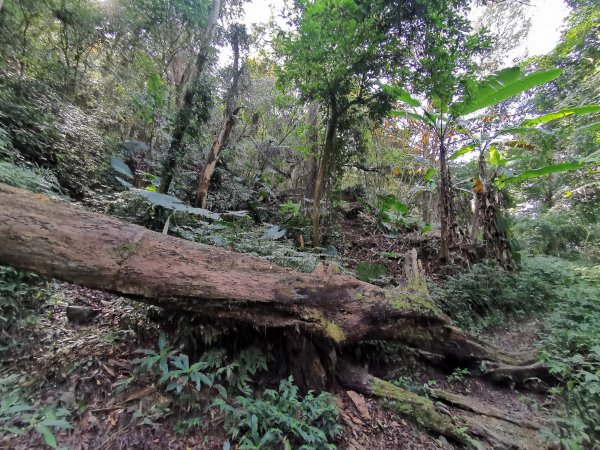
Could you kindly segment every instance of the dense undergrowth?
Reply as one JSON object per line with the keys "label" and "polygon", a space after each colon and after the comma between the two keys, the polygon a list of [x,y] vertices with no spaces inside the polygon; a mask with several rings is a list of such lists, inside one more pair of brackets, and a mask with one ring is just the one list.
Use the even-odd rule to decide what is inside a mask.
{"label": "dense undergrowth", "polygon": [[573,264],[560,258],[544,256],[544,257],[524,257],[520,269],[514,272],[505,271],[497,264],[491,261],[476,264],[468,271],[460,273],[449,278],[441,285],[433,286],[431,290],[433,298],[448,315],[462,327],[475,331],[487,329],[504,321],[507,315],[518,320],[533,314],[540,316],[554,307],[564,296],[564,289],[574,284]]}
{"label": "dense undergrowth", "polygon": [[592,448],[600,439],[600,267],[581,260],[575,261],[548,256],[524,257],[521,269],[515,272],[507,272],[491,262],[474,265],[470,271],[450,277],[444,285],[432,288],[432,294],[442,309],[461,326],[476,332],[481,332],[502,324],[509,318],[516,320],[516,327],[524,320],[533,317],[543,321],[538,344],[539,358],[549,366],[550,370],[559,380],[559,384],[550,390],[559,405],[551,429],[544,430],[548,439],[569,449]]}

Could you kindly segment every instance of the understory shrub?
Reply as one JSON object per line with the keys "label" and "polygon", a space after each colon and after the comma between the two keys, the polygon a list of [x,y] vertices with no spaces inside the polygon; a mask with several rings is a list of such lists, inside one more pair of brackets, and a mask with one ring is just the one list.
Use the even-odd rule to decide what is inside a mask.
{"label": "understory shrub", "polygon": [[4,183],[16,187],[28,190],[36,193],[51,194],[55,195],[61,191],[58,181],[53,173],[48,169],[33,167],[23,167],[7,161],[0,161],[0,183]]}
{"label": "understory shrub", "polygon": [[73,427],[69,421],[70,411],[55,406],[39,405],[28,400],[25,392],[21,389],[20,384],[23,380],[18,375],[14,374],[0,379],[0,441],[9,436],[22,435],[34,432],[40,435],[48,446],[55,449],[59,448],[54,432],[58,429],[69,429]]}
{"label": "understory shrub", "polygon": [[559,386],[552,388],[552,393],[561,400],[560,416],[554,420],[555,427],[550,437],[569,449],[593,448],[600,440],[600,288],[582,283],[563,289],[560,305],[550,314],[546,322],[545,333],[540,342],[540,346],[542,358],[549,367],[551,372],[561,380]]}
{"label": "understory shrub", "polygon": [[459,274],[450,278],[441,286],[433,286],[430,290],[434,300],[458,325],[471,330],[480,330],[495,325],[506,315],[521,318],[532,312],[537,312],[550,309],[560,297],[559,287],[573,284],[574,280],[567,261],[551,257],[523,258],[521,270],[514,272],[507,272],[494,262],[489,261],[474,265],[469,272]]}
{"label": "understory shrub", "polygon": [[38,300],[46,294],[44,287],[44,280],[40,277],[32,273],[20,270],[7,266],[0,266],[0,330],[4,330],[9,328],[15,324],[15,320],[23,316],[28,303]]}
{"label": "understory shrub", "polygon": [[551,210],[535,218],[522,219],[515,222],[511,230],[519,243],[528,253],[535,255],[547,255],[575,259],[583,256],[593,261],[600,261],[600,224],[596,221],[588,222],[575,210],[565,210],[557,211]]}
{"label": "understory shrub", "polygon": [[[178,396],[178,404],[187,411],[217,408],[224,416],[226,429],[232,440],[238,443],[236,448],[243,449],[278,448],[323,449],[335,449],[334,445],[328,441],[335,439],[341,428],[337,423],[339,413],[333,396],[325,392],[316,396],[310,391],[303,398],[299,396],[299,388],[294,384],[292,376],[280,381],[278,389],[266,389],[258,398],[253,397],[253,376],[267,370],[267,359],[261,351],[253,347],[242,350],[235,358],[229,359],[225,351],[216,349],[209,350],[195,362],[168,345],[165,335],[161,332],[157,349],[138,350],[146,356],[139,360],[141,372],[148,372],[155,376],[160,376],[159,383],[166,391]],[[127,387],[136,376],[121,381],[119,385]],[[185,419],[182,423],[190,424],[193,419]],[[224,448],[230,448],[227,441]]]}
{"label": "understory shrub", "polygon": [[261,397],[238,396],[232,406],[221,402],[222,407],[226,412],[226,426],[232,438],[239,441],[239,449],[257,449],[264,448],[335,449],[335,445],[331,441],[340,433],[341,427],[336,421],[339,413],[333,396],[325,391],[316,396],[310,390],[304,398],[299,397],[298,388],[291,377],[281,380],[277,390],[271,389],[265,390]]}

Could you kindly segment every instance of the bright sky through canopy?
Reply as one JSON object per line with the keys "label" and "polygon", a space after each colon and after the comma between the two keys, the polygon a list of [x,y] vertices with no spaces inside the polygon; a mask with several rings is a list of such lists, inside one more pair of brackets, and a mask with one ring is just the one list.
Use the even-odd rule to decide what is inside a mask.
{"label": "bright sky through canopy", "polygon": [[[527,9],[532,20],[532,26],[527,40],[514,54],[522,54],[526,48],[530,57],[547,53],[552,50],[557,43],[560,37],[560,33],[563,22],[567,15],[569,10],[563,0],[531,0],[531,6]],[[268,22],[271,12],[271,7],[274,8],[275,17],[280,21],[279,14],[285,2],[284,0],[252,0],[245,8],[245,21],[247,25],[258,23],[264,23]],[[512,60],[512,55],[507,55],[507,61]]]}

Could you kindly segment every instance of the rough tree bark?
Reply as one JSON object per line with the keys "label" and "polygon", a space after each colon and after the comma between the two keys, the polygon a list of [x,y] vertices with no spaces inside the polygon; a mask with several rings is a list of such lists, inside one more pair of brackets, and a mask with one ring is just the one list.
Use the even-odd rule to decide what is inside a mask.
{"label": "rough tree bark", "polygon": [[191,122],[196,88],[208,60],[210,50],[220,14],[221,6],[221,0],[213,0],[208,21],[205,40],[197,56],[196,63],[196,72],[195,79],[188,88],[185,93],[182,105],[177,115],[170,147],[163,165],[163,169],[161,173],[161,182],[159,186],[159,192],[163,193],[167,193],[170,187],[172,180],[174,171],[182,150],[184,137]]}
{"label": "rough tree bark", "polygon": [[[264,260],[165,235],[37,194],[0,184],[0,263],[89,287],[122,294],[144,302],[219,319],[229,319],[258,326],[288,330],[290,359],[297,362],[294,375],[315,378],[315,373],[322,375],[320,389],[332,384],[327,381],[333,376],[344,385],[371,395],[386,397],[397,403],[399,412],[433,430],[463,444],[480,439],[495,448],[503,448],[507,441],[507,427],[512,426],[510,434],[516,436],[529,426],[515,424],[513,419],[487,423],[496,415],[510,414],[496,410],[483,411],[481,406],[470,404],[463,398],[439,395],[444,401],[476,412],[479,422],[463,418],[453,419],[431,401],[347,367],[345,361],[338,361],[337,349],[354,342],[376,339],[398,341],[444,360],[476,368],[484,363],[491,378],[514,383],[532,376],[544,376],[543,366],[533,364],[532,355],[505,353],[455,327],[429,300],[415,250],[406,257],[407,284],[402,288],[386,290],[338,273],[334,267],[322,265],[312,273],[300,273],[276,266]],[[463,426],[475,431],[471,437],[458,429]],[[539,446],[525,446],[519,448],[543,448]]]}
{"label": "rough tree bark", "polygon": [[426,288],[414,273],[405,287],[387,290],[338,273],[334,267],[322,265],[312,273],[302,273],[279,267],[261,259],[165,235],[113,218],[74,207],[67,203],[51,200],[45,196],[0,184],[0,263],[36,272],[40,274],[98,289],[129,295],[139,300],[172,309],[188,310],[216,318],[229,318],[257,325],[273,327],[289,327],[341,344],[373,339],[396,340],[418,348],[466,362],[493,361],[509,365],[527,364],[532,358],[500,352],[484,342],[459,330],[429,299]]}
{"label": "rough tree bark", "polygon": [[486,182],[487,176],[486,164],[483,151],[481,152],[478,161],[478,176],[474,181],[474,204],[473,219],[471,233],[471,242],[477,247],[478,235],[480,227],[483,232],[484,256],[495,259],[505,270],[514,270],[516,267],[510,248],[508,237],[505,231],[498,226],[498,214],[503,205],[502,194],[491,186],[492,182]]}

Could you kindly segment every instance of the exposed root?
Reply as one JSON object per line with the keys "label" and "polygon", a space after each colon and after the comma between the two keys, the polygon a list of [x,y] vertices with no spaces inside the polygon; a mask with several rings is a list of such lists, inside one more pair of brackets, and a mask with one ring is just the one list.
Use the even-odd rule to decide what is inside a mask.
{"label": "exposed root", "polygon": [[340,362],[338,374],[339,381],[346,387],[365,394],[389,400],[398,413],[414,421],[433,432],[438,433],[468,448],[521,449],[543,449],[548,447],[538,436],[539,425],[532,422],[511,417],[509,413],[492,406],[474,402],[467,398],[459,395],[437,390],[433,392],[439,400],[462,410],[464,414],[454,415],[438,403],[427,398],[419,396],[369,374],[363,369]]}
{"label": "exposed root", "polygon": [[541,361],[523,366],[515,366],[504,364],[488,364],[486,370],[485,375],[494,381],[500,383],[508,384],[512,386],[516,385],[535,390],[541,391],[545,391],[548,385],[554,384],[556,380],[549,372],[547,367]]}
{"label": "exposed root", "polygon": [[466,411],[472,412],[481,415],[498,419],[517,425],[534,430],[539,430],[541,426],[537,423],[528,420],[523,418],[510,417],[507,412],[489,404],[484,403],[480,400],[474,400],[465,396],[437,389],[429,389],[433,397],[443,402]]}

